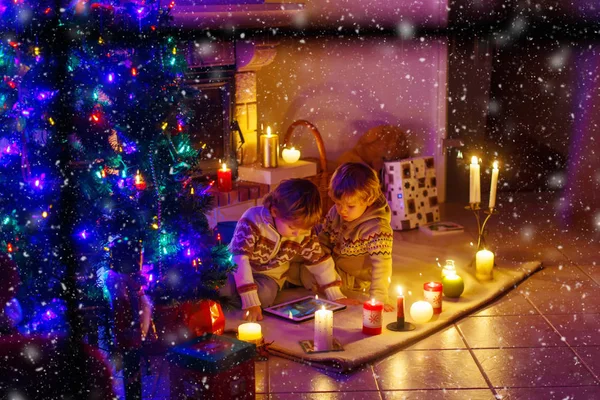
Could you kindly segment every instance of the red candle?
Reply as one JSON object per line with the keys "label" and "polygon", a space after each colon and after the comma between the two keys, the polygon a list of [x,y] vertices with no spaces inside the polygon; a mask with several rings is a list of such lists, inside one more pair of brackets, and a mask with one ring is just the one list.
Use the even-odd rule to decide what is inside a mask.
{"label": "red candle", "polygon": [[399,293],[397,299],[397,324],[398,328],[400,328],[404,327],[405,320],[404,307],[404,299],[401,287],[398,287],[398,291]]}
{"label": "red candle", "polygon": [[382,321],[383,303],[376,301],[374,299],[365,302],[363,306],[363,333],[370,335],[378,335],[382,333]]}
{"label": "red candle", "polygon": [[223,192],[227,192],[232,190],[232,172],[230,168],[229,170],[224,162],[222,168],[217,171],[218,183],[218,189]]}
{"label": "red candle", "polygon": [[443,287],[441,282],[428,282],[424,284],[424,297],[426,301],[430,303],[432,307],[435,314],[440,314],[442,311],[442,291]]}

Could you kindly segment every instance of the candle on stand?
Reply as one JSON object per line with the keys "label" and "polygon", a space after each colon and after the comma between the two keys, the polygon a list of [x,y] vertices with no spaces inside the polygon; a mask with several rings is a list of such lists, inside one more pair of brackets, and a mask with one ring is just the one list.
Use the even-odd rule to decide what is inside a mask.
{"label": "candle on stand", "polygon": [[413,303],[410,309],[410,313],[412,320],[416,323],[420,323],[420,324],[428,322],[432,318],[433,314],[433,309],[430,303],[426,301],[418,301]]}
{"label": "candle on stand", "polygon": [[218,186],[218,190],[223,192],[227,192],[232,190],[232,173],[231,169],[227,168],[226,163],[222,163],[222,169],[217,170]]}
{"label": "candle on stand", "polygon": [[314,347],[315,351],[327,351],[332,349],[333,343],[333,311],[325,309],[324,305],[321,310],[317,310],[315,313],[314,336]]}
{"label": "candle on stand", "polygon": [[476,278],[482,281],[493,280],[494,253],[486,249],[482,249],[476,253]]}
{"label": "candle on stand", "polygon": [[376,299],[371,299],[370,301],[366,301],[363,305],[363,333],[370,335],[378,335],[382,333],[382,321],[383,303],[375,300]]}
{"label": "candle on stand", "polygon": [[260,148],[262,153],[261,156],[262,167],[267,168],[274,168],[278,166],[279,146],[279,139],[278,135],[272,135],[270,126],[267,126],[267,135],[260,135]]}
{"label": "candle on stand", "polygon": [[473,156],[471,160],[470,169],[470,198],[469,203],[473,204],[477,204],[481,202],[480,185],[480,167],[477,156]]}
{"label": "candle on stand", "polygon": [[496,199],[497,188],[498,178],[499,173],[498,162],[494,160],[493,164],[491,182],[490,193],[489,204],[489,208],[492,209],[495,207]]}
{"label": "candle on stand", "polygon": [[261,326],[257,323],[244,323],[238,326],[238,339],[244,341],[259,341],[262,337]]}
{"label": "candle on stand", "polygon": [[404,302],[404,297],[402,291],[402,289],[399,285],[398,289],[397,306],[397,327],[398,329],[402,329],[404,327],[405,323]]}
{"label": "candle on stand", "polygon": [[426,301],[430,303],[433,309],[433,314],[440,314],[442,311],[442,287],[443,289],[442,283],[438,282],[428,282],[423,285],[424,291],[424,297]]}

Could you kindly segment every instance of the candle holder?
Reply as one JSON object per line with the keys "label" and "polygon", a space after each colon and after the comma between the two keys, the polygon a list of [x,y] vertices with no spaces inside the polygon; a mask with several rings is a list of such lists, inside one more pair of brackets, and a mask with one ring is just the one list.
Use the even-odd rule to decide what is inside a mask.
{"label": "candle holder", "polygon": [[314,344],[314,340],[303,340],[299,342],[302,348],[306,354],[324,353],[329,352],[334,352],[345,351],[341,343],[335,336],[332,340],[332,348],[327,350],[315,350]]}
{"label": "candle holder", "polygon": [[[481,250],[485,248],[485,227],[490,217],[499,213],[496,208],[489,208],[485,210],[480,207],[480,203],[470,203],[467,207],[466,205],[464,209],[473,211],[477,222],[478,232],[477,247],[477,251]],[[481,221],[481,210],[486,216],[483,220],[483,224]]]}
{"label": "candle holder", "polygon": [[388,330],[398,332],[403,332],[412,331],[416,329],[416,327],[414,324],[405,321],[402,326],[397,322],[393,322],[388,324],[386,327]]}

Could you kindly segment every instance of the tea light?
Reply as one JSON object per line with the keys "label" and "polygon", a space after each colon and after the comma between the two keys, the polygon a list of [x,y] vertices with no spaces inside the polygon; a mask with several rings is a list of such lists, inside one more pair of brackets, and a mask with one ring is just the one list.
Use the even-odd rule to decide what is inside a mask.
{"label": "tea light", "polygon": [[382,321],[383,303],[375,300],[376,299],[371,299],[370,301],[366,301],[363,305],[363,333],[370,335],[378,335],[382,333]]}
{"label": "tea light", "polygon": [[455,274],[456,272],[455,266],[453,260],[446,260],[446,265],[443,267],[441,276],[442,278],[443,279],[446,275],[451,274]]}
{"label": "tea light", "polygon": [[473,156],[471,161],[470,168],[470,198],[469,202],[472,204],[477,204],[481,202],[480,185],[480,167],[477,156]]}
{"label": "tea light", "polygon": [[484,249],[476,252],[476,277],[478,280],[485,281],[493,279],[494,253],[488,250]]}
{"label": "tea light", "polygon": [[424,284],[424,297],[426,301],[430,303],[433,309],[434,314],[440,314],[442,311],[442,284],[439,282],[428,282]]}
{"label": "tea light", "polygon": [[278,165],[278,161],[279,139],[278,135],[272,135],[270,126],[267,126],[267,135],[260,135],[260,148],[262,152],[261,159],[263,168],[276,168]]}
{"label": "tea light", "polygon": [[218,185],[218,189],[223,192],[227,192],[232,190],[232,173],[231,169],[227,168],[226,163],[222,163],[222,169],[217,170]]}
{"label": "tea light", "polygon": [[293,164],[297,162],[300,158],[300,151],[296,149],[295,150],[295,146],[290,148],[284,148],[282,151],[282,157],[285,162],[289,164]]}
{"label": "tea light", "polygon": [[139,170],[137,170],[134,180],[134,186],[139,190],[145,190],[147,186],[147,185],[144,179]]}
{"label": "tea light", "polygon": [[449,273],[443,278],[442,282],[443,288],[443,292],[446,297],[452,298],[456,298],[460,297],[464,290],[464,281],[460,276],[455,273]]}
{"label": "tea light", "polygon": [[404,326],[405,322],[404,303],[404,297],[402,292],[402,288],[398,286],[397,308],[397,325],[398,329],[400,329]]}
{"label": "tea light", "polygon": [[434,313],[432,307],[430,303],[426,301],[418,301],[413,303],[410,309],[410,314],[413,321],[420,324],[428,322],[432,317]]}
{"label": "tea light", "polygon": [[322,351],[331,350],[333,345],[333,310],[327,310],[323,305],[322,309],[315,312],[314,339],[314,349],[317,351]]}
{"label": "tea light", "polygon": [[238,339],[244,341],[259,341],[262,337],[261,326],[257,323],[244,323],[238,326]]}

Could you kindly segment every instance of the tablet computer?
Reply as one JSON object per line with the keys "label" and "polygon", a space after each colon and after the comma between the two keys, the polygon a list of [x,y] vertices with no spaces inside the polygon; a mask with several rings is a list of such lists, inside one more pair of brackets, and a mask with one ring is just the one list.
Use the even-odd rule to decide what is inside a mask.
{"label": "tablet computer", "polygon": [[287,320],[291,322],[302,322],[313,318],[316,311],[321,309],[324,307],[328,310],[332,310],[333,312],[345,309],[346,305],[339,304],[325,299],[317,298],[313,296],[308,296],[287,302],[275,305],[264,309],[265,312],[270,314]]}

